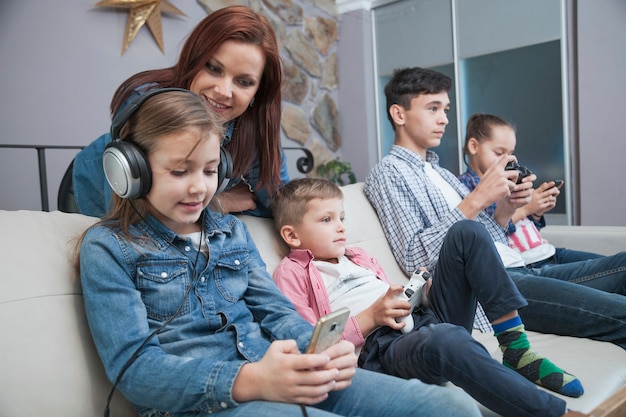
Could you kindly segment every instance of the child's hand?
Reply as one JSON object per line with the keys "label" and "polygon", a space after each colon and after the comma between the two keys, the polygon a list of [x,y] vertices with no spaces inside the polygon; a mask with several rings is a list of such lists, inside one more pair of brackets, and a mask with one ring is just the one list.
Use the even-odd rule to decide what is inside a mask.
{"label": "child's hand", "polygon": [[355,318],[364,337],[366,337],[374,330],[382,326],[388,326],[394,329],[398,330],[404,327],[404,323],[397,323],[395,320],[396,317],[402,317],[409,314],[410,306],[409,302],[398,298],[398,296],[403,292],[403,285],[393,285],[388,288],[385,294],[378,298],[372,305],[354,317]]}
{"label": "child's hand", "polygon": [[483,209],[493,203],[509,197],[514,189],[517,176],[517,171],[508,171],[504,169],[507,163],[515,160],[515,157],[510,155],[503,155],[493,163],[481,177],[480,181],[472,193],[477,192],[483,193],[486,199]]}
{"label": "child's hand", "polygon": [[556,205],[557,198],[560,194],[559,188],[555,187],[555,181],[549,181],[541,184],[537,189],[533,190],[531,201],[526,209],[527,215],[532,215],[539,218],[546,212],[552,210]]}
{"label": "child's hand", "polygon": [[335,369],[339,372],[335,379],[335,385],[333,390],[339,390],[347,388],[351,384],[351,380],[354,375],[358,358],[355,353],[355,348],[354,344],[345,340],[343,340],[338,343],[329,347],[321,353],[326,354],[332,359],[322,369]]}
{"label": "child's hand", "polygon": [[[487,169],[481,178],[475,189],[464,198],[457,208],[469,219],[475,219],[481,212],[492,204],[497,203],[509,198],[516,185],[515,182],[518,174],[514,171],[508,171],[504,169],[508,162],[516,159],[511,155],[502,155]],[[509,206],[501,209],[502,211],[509,210],[498,217],[494,215],[494,219],[501,224],[501,219],[506,225],[514,210]]]}
{"label": "child's hand", "polygon": [[537,179],[535,174],[532,174],[524,178],[523,178],[521,183],[515,185],[511,192],[511,194],[507,200],[508,204],[515,209],[528,205],[531,201],[533,190],[533,181]]}
{"label": "child's hand", "polygon": [[383,296],[378,299],[372,306],[376,306],[374,316],[376,317],[378,326],[388,326],[394,329],[398,330],[404,327],[404,323],[397,323],[395,319],[399,317],[404,317],[410,313],[410,303],[403,299],[398,298],[404,289],[403,285],[392,285]]}
{"label": "child's hand", "polygon": [[232,394],[235,401],[242,402],[254,400],[261,400],[305,404],[314,404],[323,401],[331,390],[338,389],[338,385],[345,387],[349,385],[350,374],[349,367],[350,357],[346,352],[350,346],[354,357],[354,346],[348,342],[342,343],[334,349],[328,348],[324,353],[316,354],[303,354],[299,351],[295,340],[274,341],[260,361],[246,364],[242,367],[234,382]]}

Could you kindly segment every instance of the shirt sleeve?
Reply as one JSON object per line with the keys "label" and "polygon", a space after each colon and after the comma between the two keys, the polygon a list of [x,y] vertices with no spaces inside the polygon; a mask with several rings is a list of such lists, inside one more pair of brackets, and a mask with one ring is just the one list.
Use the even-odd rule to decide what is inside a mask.
{"label": "shirt sleeve", "polygon": [[416,178],[408,178],[395,166],[382,163],[378,166],[384,168],[369,174],[364,189],[367,197],[375,208],[395,258],[407,276],[411,274],[420,267],[425,267],[430,271],[434,271],[445,236],[449,228],[455,223],[466,218],[458,208],[449,209],[441,193],[429,186],[419,175],[426,175],[422,173],[412,173]]}

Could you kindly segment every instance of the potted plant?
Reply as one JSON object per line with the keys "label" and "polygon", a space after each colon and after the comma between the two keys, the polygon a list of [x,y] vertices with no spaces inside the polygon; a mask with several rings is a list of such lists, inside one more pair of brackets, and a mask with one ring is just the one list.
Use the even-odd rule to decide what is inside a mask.
{"label": "potted plant", "polygon": [[[317,166],[317,174],[322,177],[338,185],[342,186],[346,184],[351,184],[356,183],[356,177],[352,170],[349,162],[341,161],[338,156],[336,159],[328,161]],[[344,181],[344,176],[346,177]]]}

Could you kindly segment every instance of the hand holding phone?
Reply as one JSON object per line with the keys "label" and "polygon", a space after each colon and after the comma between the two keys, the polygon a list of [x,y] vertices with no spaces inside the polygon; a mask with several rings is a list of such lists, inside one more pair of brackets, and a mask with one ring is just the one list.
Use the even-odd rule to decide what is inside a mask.
{"label": "hand holding phone", "polygon": [[564,182],[564,180],[560,179],[554,179],[556,180],[551,180],[555,183],[554,188],[555,186],[558,190],[559,189],[563,186]]}
{"label": "hand holding phone", "polygon": [[306,353],[318,353],[339,342],[340,340],[347,321],[350,315],[350,311],[348,307],[344,307],[319,318],[316,325]]}

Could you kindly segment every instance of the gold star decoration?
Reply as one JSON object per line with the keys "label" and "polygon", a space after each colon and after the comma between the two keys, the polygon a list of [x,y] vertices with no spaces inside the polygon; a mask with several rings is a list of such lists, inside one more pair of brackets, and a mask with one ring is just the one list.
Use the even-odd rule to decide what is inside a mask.
{"label": "gold star decoration", "polygon": [[185,16],[185,14],[166,0],[102,0],[95,4],[96,7],[103,7],[129,9],[129,15],[127,20],[122,50],[122,56],[141,28],[146,23],[161,51],[164,53],[164,48],[161,17],[162,13]]}

